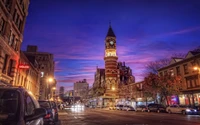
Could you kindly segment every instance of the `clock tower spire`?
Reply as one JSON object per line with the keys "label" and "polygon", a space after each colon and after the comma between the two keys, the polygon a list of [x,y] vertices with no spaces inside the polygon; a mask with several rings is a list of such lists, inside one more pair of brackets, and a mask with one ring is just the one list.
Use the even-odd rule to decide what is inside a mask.
{"label": "clock tower spire", "polygon": [[105,97],[106,95],[109,96],[116,97],[118,92],[118,76],[119,72],[117,68],[117,61],[118,59],[116,51],[117,50],[116,43],[116,37],[114,33],[110,23],[109,22],[109,27],[105,40],[105,53],[104,57],[105,65],[105,84],[106,88]]}

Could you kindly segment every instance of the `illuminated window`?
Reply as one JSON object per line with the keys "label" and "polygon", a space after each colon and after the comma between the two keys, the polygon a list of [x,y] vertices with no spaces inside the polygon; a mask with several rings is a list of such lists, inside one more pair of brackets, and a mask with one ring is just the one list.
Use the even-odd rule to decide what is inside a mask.
{"label": "illuminated window", "polygon": [[44,72],[41,72],[41,77],[44,77]]}

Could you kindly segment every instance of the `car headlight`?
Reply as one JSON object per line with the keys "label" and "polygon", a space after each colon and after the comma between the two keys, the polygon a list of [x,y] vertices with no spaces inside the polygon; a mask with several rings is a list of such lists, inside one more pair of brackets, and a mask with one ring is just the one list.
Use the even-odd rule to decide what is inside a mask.
{"label": "car headlight", "polygon": [[194,112],[197,112],[197,110],[194,110]]}
{"label": "car headlight", "polygon": [[191,110],[190,109],[186,109],[186,112],[190,112]]}

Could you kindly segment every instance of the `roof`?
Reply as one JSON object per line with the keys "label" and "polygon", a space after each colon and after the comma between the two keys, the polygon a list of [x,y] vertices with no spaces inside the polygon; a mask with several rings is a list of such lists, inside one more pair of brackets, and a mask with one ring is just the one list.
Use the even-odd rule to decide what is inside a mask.
{"label": "roof", "polygon": [[174,66],[178,64],[180,64],[189,60],[193,60],[192,59],[200,57],[200,53],[196,53],[195,55],[188,55],[191,54],[191,51],[189,51],[186,57],[186,58],[183,59],[176,62],[170,64],[166,66],[159,69],[157,70],[160,71],[166,69],[172,66]]}
{"label": "roof", "polygon": [[110,24],[106,37],[116,37],[111,26],[111,24]]}

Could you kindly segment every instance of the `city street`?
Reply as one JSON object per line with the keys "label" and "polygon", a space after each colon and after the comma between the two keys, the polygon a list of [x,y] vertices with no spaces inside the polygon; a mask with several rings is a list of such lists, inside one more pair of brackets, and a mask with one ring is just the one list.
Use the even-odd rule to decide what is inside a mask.
{"label": "city street", "polygon": [[177,114],[157,113],[137,112],[132,111],[126,112],[128,111],[115,111],[95,109],[86,109],[85,111],[75,112],[73,112],[69,110],[62,111],[59,113],[60,125],[199,125],[200,123],[200,116],[198,115],[185,115]]}

